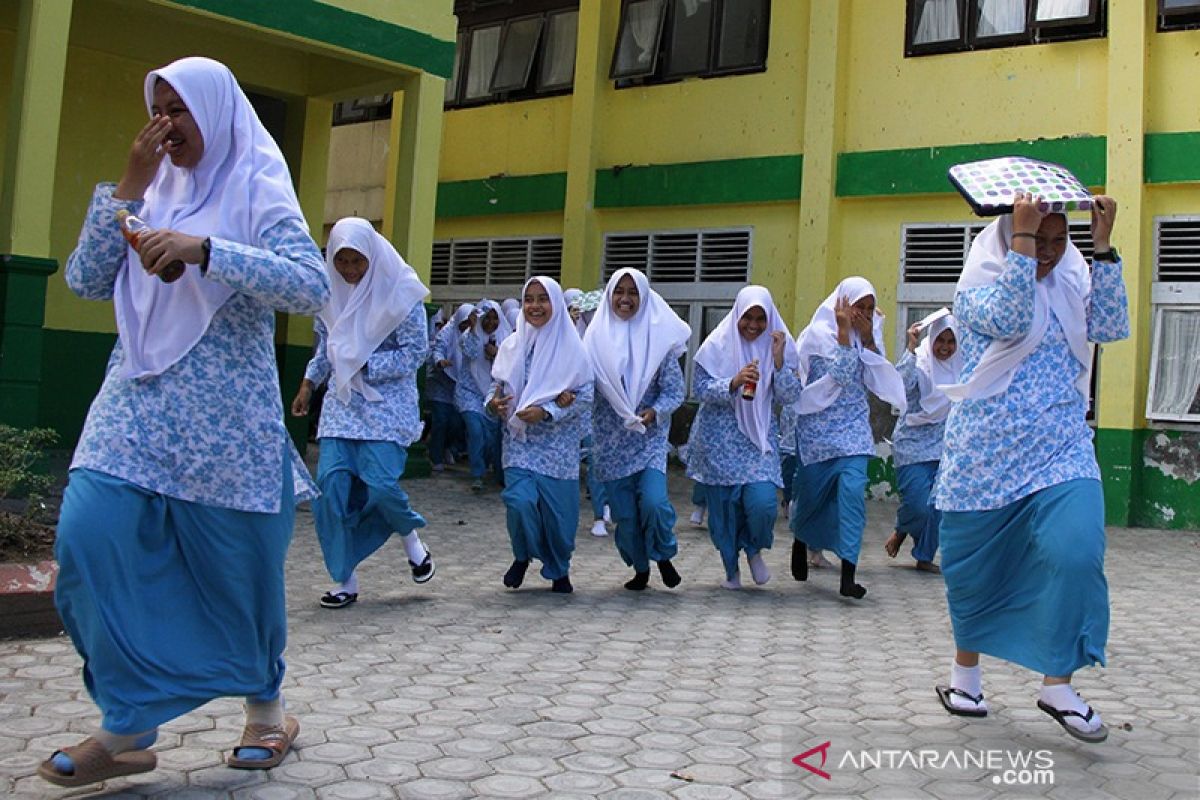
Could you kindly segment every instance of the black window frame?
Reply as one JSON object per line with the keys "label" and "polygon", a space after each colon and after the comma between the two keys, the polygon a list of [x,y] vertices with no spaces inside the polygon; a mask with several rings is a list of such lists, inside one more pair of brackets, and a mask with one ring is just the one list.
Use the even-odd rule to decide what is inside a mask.
{"label": "black window frame", "polygon": [[608,77],[615,82],[616,88],[673,83],[689,78],[712,78],[766,72],[769,56],[771,8],[770,0],[755,0],[762,5],[762,21],[759,27],[759,57],[747,63],[728,66],[720,66],[720,47],[724,31],[723,23],[727,6],[737,0],[711,0],[711,6],[705,68],[698,70],[680,70],[672,72],[669,68],[671,43],[674,30],[676,7],[681,0],[664,0],[656,39],[654,56],[648,68],[637,72],[618,73],[617,68],[620,49],[628,22],[628,7],[639,0],[622,0],[621,16]]}
{"label": "black window frame", "polygon": [[1166,0],[1157,0],[1157,22],[1156,31],[1161,32],[1167,32],[1187,30],[1194,30],[1200,28],[1200,6],[1171,9],[1166,8]]}
{"label": "black window frame", "polygon": [[[568,94],[573,91],[574,65],[569,82],[547,86],[541,84],[541,69],[552,16],[568,13],[579,13],[579,0],[457,0],[454,11],[460,20],[455,42],[463,41],[459,51],[460,66],[458,79],[444,104],[445,111]],[[530,19],[541,16],[542,24],[527,71],[524,85],[519,88],[495,89],[495,82],[511,24]],[[497,26],[502,27],[496,60],[489,77],[489,93],[478,98],[464,98],[470,67],[472,38],[477,30]]]}
{"label": "black window frame", "polygon": [[906,16],[904,50],[904,57],[915,57],[1049,43],[1053,42],[1107,37],[1107,16],[1108,0],[1088,0],[1088,13],[1082,16],[1063,20],[1054,20],[1040,23],[1036,21],[1037,8],[1041,0],[1025,0],[1025,27],[1021,33],[980,38],[977,33],[980,16],[980,0],[956,0],[959,19],[959,36],[953,39],[915,45],[914,40],[919,19],[919,12],[928,0],[906,0]]}

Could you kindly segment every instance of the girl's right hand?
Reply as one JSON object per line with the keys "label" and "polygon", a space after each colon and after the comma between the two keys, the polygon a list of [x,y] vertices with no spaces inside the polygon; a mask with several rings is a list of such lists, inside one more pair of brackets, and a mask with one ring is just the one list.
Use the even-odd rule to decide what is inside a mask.
{"label": "girl's right hand", "polygon": [[914,353],[918,346],[920,329],[918,323],[915,323],[907,329],[907,348],[910,353]]}
{"label": "girl's right hand", "polygon": [[745,366],[735,375],[730,384],[731,391],[735,391],[745,384],[750,382],[757,383],[761,377],[756,360]]}
{"label": "girl's right hand", "polygon": [[835,301],[835,318],[839,334],[844,333],[848,335],[853,329],[854,321],[854,313],[855,309],[847,297],[843,296],[839,296]]}
{"label": "girl's right hand", "polygon": [[313,391],[312,384],[307,379],[303,379],[301,384],[297,393],[291,405],[291,412],[294,417],[304,417],[308,415]]}
{"label": "girl's right hand", "polygon": [[508,416],[509,405],[512,400],[512,395],[502,396],[498,394],[492,397],[488,404],[489,408],[495,416],[504,418]]}
{"label": "girl's right hand", "polygon": [[1040,198],[1030,193],[1019,193],[1014,197],[1013,218],[1013,232],[1036,235],[1047,213],[1041,209],[1042,202]]}
{"label": "girl's right hand", "polygon": [[172,124],[168,116],[160,115],[151,119],[139,132],[133,141],[125,171],[114,193],[115,198],[125,200],[142,200],[146,190],[155,177],[166,152],[163,142],[171,130]]}

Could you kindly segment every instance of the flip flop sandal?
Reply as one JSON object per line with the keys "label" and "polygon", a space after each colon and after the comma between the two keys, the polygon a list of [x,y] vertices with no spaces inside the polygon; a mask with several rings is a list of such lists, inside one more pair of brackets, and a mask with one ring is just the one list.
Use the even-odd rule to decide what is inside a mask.
{"label": "flip flop sandal", "polygon": [[[89,737],[77,745],[60,749],[40,765],[36,773],[45,780],[60,787],[80,787],[114,778],[152,771],[157,767],[156,754],[148,750],[130,750],[114,756],[95,738]],[[52,762],[59,753],[71,758],[74,768],[70,774],[61,773]]]}
{"label": "flip flop sandal", "polygon": [[[233,751],[227,760],[227,765],[235,769],[258,770],[270,769],[280,764],[293,745],[300,729],[298,721],[295,717],[286,716],[282,726],[251,724],[245,726],[240,744]],[[237,753],[244,748],[266,749],[273,754],[268,758],[263,759],[241,758]]]}
{"label": "flip flop sandal", "polygon": [[989,714],[986,708],[966,709],[954,706],[950,701],[951,696],[957,696],[976,704],[982,703],[984,699],[983,695],[973,696],[962,690],[944,685],[937,685],[935,689],[940,700],[946,711],[952,715],[979,718],[985,717]]}
{"label": "flip flop sandal", "polygon": [[1095,714],[1094,710],[1089,706],[1086,715],[1073,710],[1063,710],[1057,709],[1041,700],[1037,700],[1037,707],[1050,716],[1064,728],[1068,734],[1081,741],[1088,743],[1099,743],[1105,741],[1108,736],[1108,728],[1102,724],[1096,731],[1083,731],[1067,723],[1066,718],[1072,716],[1080,718],[1085,722],[1089,722]]}
{"label": "flip flop sandal", "polygon": [[320,599],[320,605],[325,608],[335,609],[345,607],[357,601],[358,593],[337,592],[326,592]]}

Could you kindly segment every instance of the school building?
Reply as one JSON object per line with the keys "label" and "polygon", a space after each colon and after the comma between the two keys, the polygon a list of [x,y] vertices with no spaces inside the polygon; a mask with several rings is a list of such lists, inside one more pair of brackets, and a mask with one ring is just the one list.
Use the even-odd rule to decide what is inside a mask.
{"label": "school building", "polygon": [[[284,148],[315,235],[349,213],[373,219],[431,284],[436,302],[512,296],[529,274],[553,274],[567,286],[595,288],[618,267],[639,266],[692,327],[697,345],[748,281],[768,286],[794,330],[844,276],[860,273],[873,282],[890,323],[889,353],[896,356],[907,322],[949,302],[972,234],[983,226],[945,179],[950,164],[999,155],[1023,154],[1064,164],[1089,185],[1121,202],[1115,243],[1124,258],[1133,336],[1096,353],[1092,413],[1110,524],[1200,528],[1200,83],[1200,0],[205,0],[16,0],[0,4],[0,103],[9,109],[0,182],[0,423],[52,425],[72,441],[102,374],[114,333],[111,306],[74,299],[60,277],[95,182],[119,177],[132,136],[145,120],[140,81],[148,69],[183,55],[206,54],[230,64]],[[278,337],[283,392],[290,398],[311,346],[311,320],[281,316]],[[1088,250],[1086,215],[1071,220],[1077,243]]]}
{"label": "school building", "polygon": [[[78,438],[88,406],[99,387],[116,334],[112,304],[80,300],[69,291],[62,272],[74,246],[95,184],[121,177],[134,136],[147,122],[142,83],[148,70],[187,55],[206,55],[230,66],[287,158],[306,217],[319,239],[329,177],[331,122],[337,102],[384,93],[402,109],[385,142],[389,153],[376,190],[384,206],[378,218],[390,238],[407,253],[431,251],[444,83],[453,70],[456,26],[451,1],[324,0],[6,0],[0,3],[0,107],[7,110],[7,124],[0,127],[0,415],[0,424],[55,427],[68,447]],[[311,317],[277,317],[277,341],[282,388],[291,397],[311,352]],[[294,437],[305,433],[289,416]]]}
{"label": "school building", "polygon": [[[983,226],[945,177],[950,164],[1017,153],[1065,164],[1088,185],[1119,198],[1116,244],[1125,260],[1133,336],[1097,353],[1092,415],[1110,524],[1200,528],[1200,96],[1200,0],[459,0],[456,63],[446,90],[432,275],[435,300],[512,296],[528,274],[558,273],[564,285],[592,289],[622,265],[640,267],[693,328],[695,346],[728,309],[738,289],[749,281],[768,286],[795,331],[843,277],[858,273],[873,281],[890,324],[889,353],[897,356],[907,324],[951,299],[971,236]],[[1072,231],[1085,252],[1090,249],[1088,216],[1073,216]],[[369,136],[370,125],[335,127],[335,137]]]}

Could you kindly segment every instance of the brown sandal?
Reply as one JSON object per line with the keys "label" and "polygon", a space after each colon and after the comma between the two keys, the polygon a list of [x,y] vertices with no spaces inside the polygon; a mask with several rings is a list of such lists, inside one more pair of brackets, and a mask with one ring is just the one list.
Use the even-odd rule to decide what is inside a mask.
{"label": "brown sandal", "polygon": [[[55,785],[69,788],[80,787],[114,778],[152,771],[157,767],[157,756],[149,750],[133,750],[113,755],[95,738],[89,737],[77,745],[60,749],[40,765],[37,772],[40,777]],[[60,753],[66,755],[73,761],[74,769],[69,775],[58,771],[53,762],[54,756]]]}
{"label": "brown sandal", "polygon": [[[240,744],[233,751],[227,760],[227,765],[234,769],[263,770],[272,768],[280,764],[293,745],[300,729],[298,721],[295,717],[287,716],[282,726],[251,724],[245,726]],[[265,759],[246,759],[238,757],[238,751],[244,748],[259,748],[269,750],[273,755]]]}

